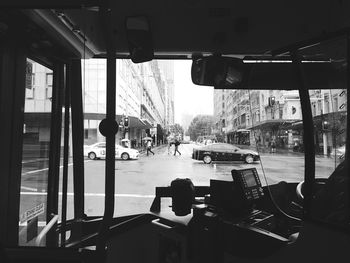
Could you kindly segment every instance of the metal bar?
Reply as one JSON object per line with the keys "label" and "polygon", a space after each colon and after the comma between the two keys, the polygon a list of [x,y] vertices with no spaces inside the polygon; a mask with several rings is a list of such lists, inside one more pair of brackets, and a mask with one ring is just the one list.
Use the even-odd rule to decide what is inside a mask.
{"label": "metal bar", "polygon": [[84,168],[83,145],[84,120],[83,116],[82,91],[82,83],[81,60],[72,60],[69,65],[68,75],[68,83],[71,96],[71,110],[72,132],[73,161],[74,206],[74,217],[77,223],[76,228],[72,230],[71,238],[74,239],[80,238],[82,234],[82,230],[81,221],[84,216]]}
{"label": "metal bar", "polygon": [[305,153],[304,161],[305,163],[304,177],[305,183],[303,187],[304,191],[304,197],[305,197],[303,206],[304,208],[303,215],[305,219],[309,218],[313,189],[313,183],[315,179],[315,158],[314,135],[314,129],[312,113],[309,92],[305,84],[302,67],[301,59],[296,52],[292,52],[292,58],[293,64],[295,68],[296,75],[299,86],[299,94],[302,112],[302,118],[304,130],[303,133],[303,138]]}
{"label": "metal bar", "polygon": [[[51,114],[50,137],[49,159],[48,182],[47,205],[47,209],[46,220],[47,222],[51,220],[51,214],[58,214],[58,201],[60,164],[61,127],[62,121],[62,99],[64,83],[64,65],[59,62],[55,62],[53,72],[53,82]],[[46,240],[46,245],[56,247],[58,244],[58,237],[56,233],[52,233]]]}
{"label": "metal bar", "polygon": [[[105,181],[105,207],[104,214],[100,231],[99,236],[98,249],[104,250],[105,239],[107,236],[111,220],[113,218],[114,210],[115,179],[115,134],[108,136],[107,135],[106,140]],[[106,91],[107,99],[107,108],[106,119],[111,121],[115,121],[115,117],[116,85],[116,63],[115,52],[107,52],[107,93]]]}
{"label": "metal bar", "polygon": [[[346,79],[347,81],[346,85],[347,95],[347,121],[346,125],[347,125],[346,133],[346,137],[345,156],[345,163],[348,164],[347,168],[345,169],[349,169],[350,153],[350,131],[349,127],[350,123],[350,115],[349,113],[350,109],[349,105],[350,97],[350,65],[349,67],[350,59],[350,32],[347,36],[347,58],[346,71],[347,75]],[[348,188],[350,191],[350,180],[348,180],[349,182],[349,188]],[[350,193],[348,196],[349,196],[350,199]]]}
{"label": "metal bar", "polygon": [[272,56],[276,56],[283,55],[290,52],[291,51],[312,46],[317,45],[321,42],[333,39],[334,38],[343,36],[349,33],[350,29],[349,28],[345,28],[334,32],[325,33],[317,37],[316,37],[302,41],[274,50],[270,51],[270,52]]}
{"label": "metal bar", "polygon": [[[115,134],[111,133],[106,136],[106,149],[105,172],[105,206],[104,214],[100,228],[97,241],[97,251],[103,253],[105,252],[105,245],[114,212],[115,175]],[[105,31],[104,33],[107,45],[107,71],[106,110],[106,120],[110,123],[115,123],[116,111],[116,54],[115,49],[116,45],[113,32],[111,25],[111,12],[107,10],[106,2],[100,14],[105,25]]]}
{"label": "metal bar", "polygon": [[49,1],[45,0],[33,0],[29,1],[17,0],[2,0],[0,6],[3,8],[16,8],[27,9],[25,8],[33,9],[37,8],[38,9],[51,9],[55,8],[60,9],[80,9],[83,7],[97,7],[99,4],[99,0],[61,0],[58,2]]}
{"label": "metal bar", "polygon": [[36,246],[40,246],[40,244],[42,240],[50,230],[56,223],[58,220],[58,215],[54,215],[54,216],[49,222],[43,229],[37,237],[35,241]]}
{"label": "metal bar", "polygon": [[67,195],[68,173],[69,150],[69,142],[70,108],[70,92],[69,85],[65,85],[65,97],[64,102],[65,106],[64,121],[64,140],[63,159],[63,163],[62,186],[62,203],[61,226],[61,247],[65,247],[66,235],[66,223],[67,217],[66,219],[67,211]]}
{"label": "metal bar", "polygon": [[0,184],[3,186],[0,195],[0,207],[1,211],[0,222],[0,243],[9,246],[18,246],[18,224],[20,201],[20,193],[22,160],[23,136],[24,103],[25,91],[26,61],[25,50],[19,46],[21,41],[10,36],[0,44],[0,116],[2,127],[0,130],[0,137],[4,138],[2,146],[2,158],[0,158],[0,165],[1,169]]}
{"label": "metal bar", "polygon": [[[345,160],[344,160],[346,172],[349,178],[349,172],[350,152],[350,128],[349,130],[350,122],[350,113],[349,115],[350,109],[349,105],[350,97],[350,65],[349,67],[350,59],[350,33],[348,33],[347,36],[346,40],[347,48],[347,53],[346,60],[347,58],[346,69],[346,85],[347,95],[346,93],[347,99],[347,110],[346,131],[346,135],[345,156]],[[350,187],[350,181],[348,178],[347,183],[348,181],[347,186],[348,195],[347,193],[348,199],[348,204],[350,204],[350,193],[349,195]],[[346,222],[350,222],[350,214],[348,210]]]}

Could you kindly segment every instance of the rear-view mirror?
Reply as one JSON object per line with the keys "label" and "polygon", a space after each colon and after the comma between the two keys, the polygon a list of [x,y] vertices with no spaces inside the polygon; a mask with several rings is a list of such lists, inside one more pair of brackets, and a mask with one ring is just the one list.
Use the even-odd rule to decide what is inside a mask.
{"label": "rear-view mirror", "polygon": [[241,87],[244,81],[244,77],[248,68],[244,64],[242,59],[228,57],[212,56],[209,57],[204,57],[193,59],[191,73],[192,82],[197,85],[210,86],[214,86],[215,89],[236,89]]}
{"label": "rear-view mirror", "polygon": [[126,22],[127,37],[129,50],[131,59],[134,63],[140,63],[150,61],[154,58],[154,50],[153,45],[152,36],[149,23],[147,18],[143,16],[137,16],[135,17],[127,17]]}

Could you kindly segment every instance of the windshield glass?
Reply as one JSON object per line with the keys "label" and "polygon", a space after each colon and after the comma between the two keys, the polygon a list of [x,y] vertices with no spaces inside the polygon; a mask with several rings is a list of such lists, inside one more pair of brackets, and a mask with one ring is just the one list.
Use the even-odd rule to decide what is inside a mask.
{"label": "windshield glass", "polygon": [[[231,170],[253,167],[257,169],[262,185],[278,185],[283,187],[275,191],[274,187],[270,187],[273,199],[285,213],[301,218],[302,214],[302,200],[295,199],[295,187],[304,180],[304,149],[302,115],[299,93],[296,86],[294,90],[215,90],[211,87],[196,86],[191,82],[191,60],[156,60],[147,63],[135,64],[126,59],[117,59],[116,114],[119,130],[116,136],[116,162],[115,205],[114,216],[118,216],[149,212],[157,186],[169,186],[175,178],[190,178],[195,186],[209,186],[211,179],[232,181]],[[105,118],[106,106],[106,61],[102,59],[82,60],[83,96],[84,118],[85,214],[89,216],[100,216],[104,214],[105,178],[105,158],[106,150],[105,139],[99,132],[99,123]],[[314,123],[316,158],[316,178],[328,178],[343,159],[345,154],[346,102],[345,82],[329,80],[329,89],[313,89],[309,91]],[[72,158],[72,149],[70,148],[67,215],[68,219],[73,217],[74,205],[73,201]],[[344,74],[344,62],[345,54],[341,52],[335,56],[333,63],[339,74]],[[30,202],[30,198],[45,197],[45,194],[28,193],[30,184],[23,186],[23,205]],[[25,170],[23,174],[26,181],[35,181],[34,174]],[[39,100],[39,96],[26,96],[26,106]],[[38,135],[30,125],[25,125],[25,135],[30,131]],[[170,206],[171,199],[162,201],[162,206]],[[288,205],[291,200],[296,204],[293,211]],[[33,78],[42,72],[32,71]],[[35,90],[46,89],[43,83],[43,87],[35,86]],[[40,205],[41,201],[35,201],[35,205]]]}
{"label": "windshield glass", "polygon": [[[172,180],[179,178],[190,178],[195,185],[209,185],[210,179],[232,180],[231,170],[252,167],[256,167],[263,186],[285,182],[297,184],[304,180],[304,150],[302,116],[299,94],[296,86],[294,90],[215,90],[211,87],[199,87],[192,84],[190,74],[191,61],[155,60],[147,63],[135,64],[128,60],[117,60],[117,78],[116,119],[119,125],[119,131],[116,137],[116,143],[125,147],[116,149],[116,196],[115,215],[121,215],[148,212],[155,194],[155,186],[169,186]],[[106,84],[106,61],[101,59],[83,60],[84,79],[83,83],[84,97],[85,125],[85,148],[94,143],[104,141],[104,137],[98,132],[98,124],[103,119],[106,108],[105,88]],[[105,149],[89,149],[85,154],[85,185],[86,211],[87,215],[102,215],[104,210],[104,159]],[[318,147],[316,159],[317,167],[317,177],[328,177],[334,169],[337,162],[331,153],[337,151],[339,143]],[[206,145],[214,145],[210,150],[218,153],[218,157],[211,156],[210,160],[205,159],[197,150]],[[277,202],[282,202],[286,195],[275,195]],[[333,97],[340,97],[342,89],[333,91]],[[312,90],[310,96],[314,98],[318,91]],[[214,146],[217,142],[229,144]],[[312,98],[312,103],[320,104]],[[176,147],[176,140],[181,144]],[[136,154],[130,153],[134,149]]]}

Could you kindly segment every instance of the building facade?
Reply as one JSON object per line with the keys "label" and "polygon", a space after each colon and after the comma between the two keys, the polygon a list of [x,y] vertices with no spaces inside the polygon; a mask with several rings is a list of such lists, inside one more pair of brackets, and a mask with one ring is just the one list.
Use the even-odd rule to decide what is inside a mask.
{"label": "building facade", "polygon": [[[135,64],[128,60],[117,60],[116,76],[116,119],[120,128],[116,136],[116,143],[122,144],[122,139],[128,139],[132,147],[141,147],[143,138],[150,135],[156,144],[164,140],[166,131],[174,121],[174,69],[172,61],[152,61],[148,63]],[[25,108],[25,116],[26,120],[24,129],[27,136],[38,137],[38,140],[49,142],[50,119],[52,88],[52,71],[36,62],[28,60],[27,69]],[[102,59],[89,59],[82,62],[82,78],[84,121],[84,144],[91,144],[105,139],[98,131],[100,121],[105,118],[106,108],[106,61]],[[125,120],[128,120],[128,127],[125,127]],[[37,119],[40,112],[41,120]],[[40,121],[41,126],[35,125]],[[43,121],[48,123],[42,125]]]}
{"label": "building facade", "polygon": [[[253,145],[257,144],[263,147],[268,147],[273,140],[278,148],[291,149],[298,151],[303,151],[302,131],[302,114],[298,90],[215,90],[214,95],[214,114],[216,122],[217,132],[221,131],[227,142],[240,145]],[[341,120],[344,118],[346,110],[346,91],[341,89],[336,89],[332,90],[310,90],[310,97],[315,129],[315,138],[316,152],[322,154],[329,154],[334,147],[338,147],[345,142],[345,135],[339,131],[335,131],[334,127],[341,127]]]}

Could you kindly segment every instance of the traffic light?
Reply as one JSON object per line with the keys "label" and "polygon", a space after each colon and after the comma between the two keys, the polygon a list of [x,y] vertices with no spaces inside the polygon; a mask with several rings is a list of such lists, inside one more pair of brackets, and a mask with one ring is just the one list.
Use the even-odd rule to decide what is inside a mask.
{"label": "traffic light", "polygon": [[268,104],[270,107],[275,105],[275,97],[274,96],[270,96],[268,100]]}
{"label": "traffic light", "polygon": [[127,128],[129,127],[129,121],[128,117],[125,117],[124,120],[124,127]]}
{"label": "traffic light", "polygon": [[327,121],[323,121],[322,124],[322,129],[324,130],[328,130],[329,128],[329,122]]}

